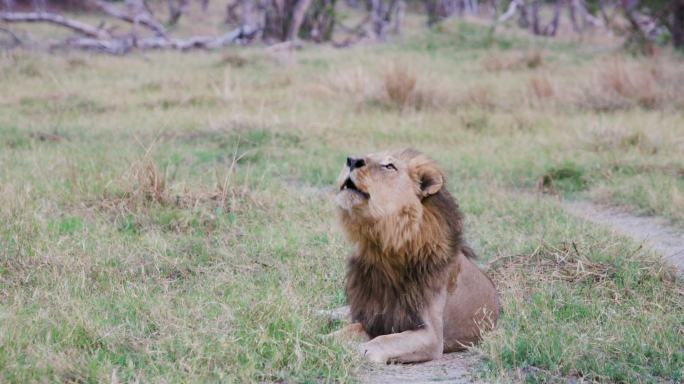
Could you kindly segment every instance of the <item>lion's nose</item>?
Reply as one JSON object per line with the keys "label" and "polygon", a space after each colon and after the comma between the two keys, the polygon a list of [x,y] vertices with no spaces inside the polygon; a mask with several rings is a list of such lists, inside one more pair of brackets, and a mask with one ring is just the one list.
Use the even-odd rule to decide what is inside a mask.
{"label": "lion's nose", "polygon": [[354,170],[355,168],[359,168],[365,166],[365,162],[363,159],[359,159],[351,157],[347,157],[347,166],[351,169],[349,170]]}

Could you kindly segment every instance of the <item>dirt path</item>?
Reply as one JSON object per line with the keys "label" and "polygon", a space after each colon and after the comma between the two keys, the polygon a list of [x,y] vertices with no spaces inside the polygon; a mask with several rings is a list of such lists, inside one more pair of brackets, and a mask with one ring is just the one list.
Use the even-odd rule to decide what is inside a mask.
{"label": "dirt path", "polygon": [[680,274],[684,274],[684,233],[673,228],[665,219],[656,217],[636,216],[624,210],[588,202],[565,202],[561,205],[570,213],[583,219],[609,227],[616,232],[629,237],[650,247],[661,254],[666,262],[675,266]]}
{"label": "dirt path", "polygon": [[360,383],[385,384],[406,384],[410,383],[423,384],[439,382],[443,382],[453,384],[460,384],[477,382],[472,373],[474,368],[478,363],[478,359],[474,354],[467,352],[445,354],[441,359],[434,361],[418,364],[373,366],[361,372],[359,379]]}

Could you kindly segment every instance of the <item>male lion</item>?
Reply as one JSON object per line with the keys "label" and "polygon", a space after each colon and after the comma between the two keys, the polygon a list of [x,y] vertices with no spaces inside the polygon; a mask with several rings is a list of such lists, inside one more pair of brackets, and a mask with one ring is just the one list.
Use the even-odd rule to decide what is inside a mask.
{"label": "male lion", "polygon": [[411,363],[437,359],[445,352],[461,350],[479,340],[482,331],[493,328],[498,318],[498,297],[492,281],[473,264],[474,253],[464,242],[462,234],[462,216],[454,199],[446,189],[443,173],[431,159],[415,150],[408,149],[367,155],[361,158],[349,158],[339,177],[339,190],[336,199],[340,221],[348,237],[356,247],[348,262],[346,292],[351,314],[352,324],[337,332],[348,336],[361,336],[365,341],[359,349],[371,361],[385,363]]}

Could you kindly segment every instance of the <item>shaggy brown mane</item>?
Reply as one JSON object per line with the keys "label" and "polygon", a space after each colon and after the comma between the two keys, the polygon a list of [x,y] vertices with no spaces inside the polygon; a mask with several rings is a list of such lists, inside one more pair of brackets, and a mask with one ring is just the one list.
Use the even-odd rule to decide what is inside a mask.
{"label": "shaggy brown mane", "polygon": [[[388,218],[386,222],[360,223],[347,216],[342,218],[344,226],[357,247],[348,264],[346,291],[353,321],[361,323],[370,337],[423,328],[422,312],[424,308],[447,282],[452,265],[460,251],[468,257],[474,257],[472,250],[464,244],[462,233],[462,216],[452,195],[443,187],[438,192],[422,200],[423,213],[421,218],[416,212],[402,212],[402,217]],[[418,152],[406,151],[401,154],[412,159]],[[384,244],[398,238],[406,241],[399,244]],[[429,166],[435,166],[430,160]]]}

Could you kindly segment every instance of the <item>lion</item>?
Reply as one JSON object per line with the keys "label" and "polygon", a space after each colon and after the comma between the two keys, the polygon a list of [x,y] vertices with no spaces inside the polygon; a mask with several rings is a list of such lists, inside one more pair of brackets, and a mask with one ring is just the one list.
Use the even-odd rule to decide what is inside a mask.
{"label": "lion", "polygon": [[340,225],[355,248],[348,260],[346,279],[346,293],[352,323],[336,333],[343,336],[361,338],[360,352],[371,361],[382,363],[415,363],[438,359],[444,353],[462,350],[479,341],[483,331],[492,329],[498,320],[499,304],[496,289],[490,278],[474,264],[474,251],[463,240],[463,219],[456,202],[445,186],[444,174],[432,159],[412,148],[348,158],[338,180],[339,189],[335,198]]}

